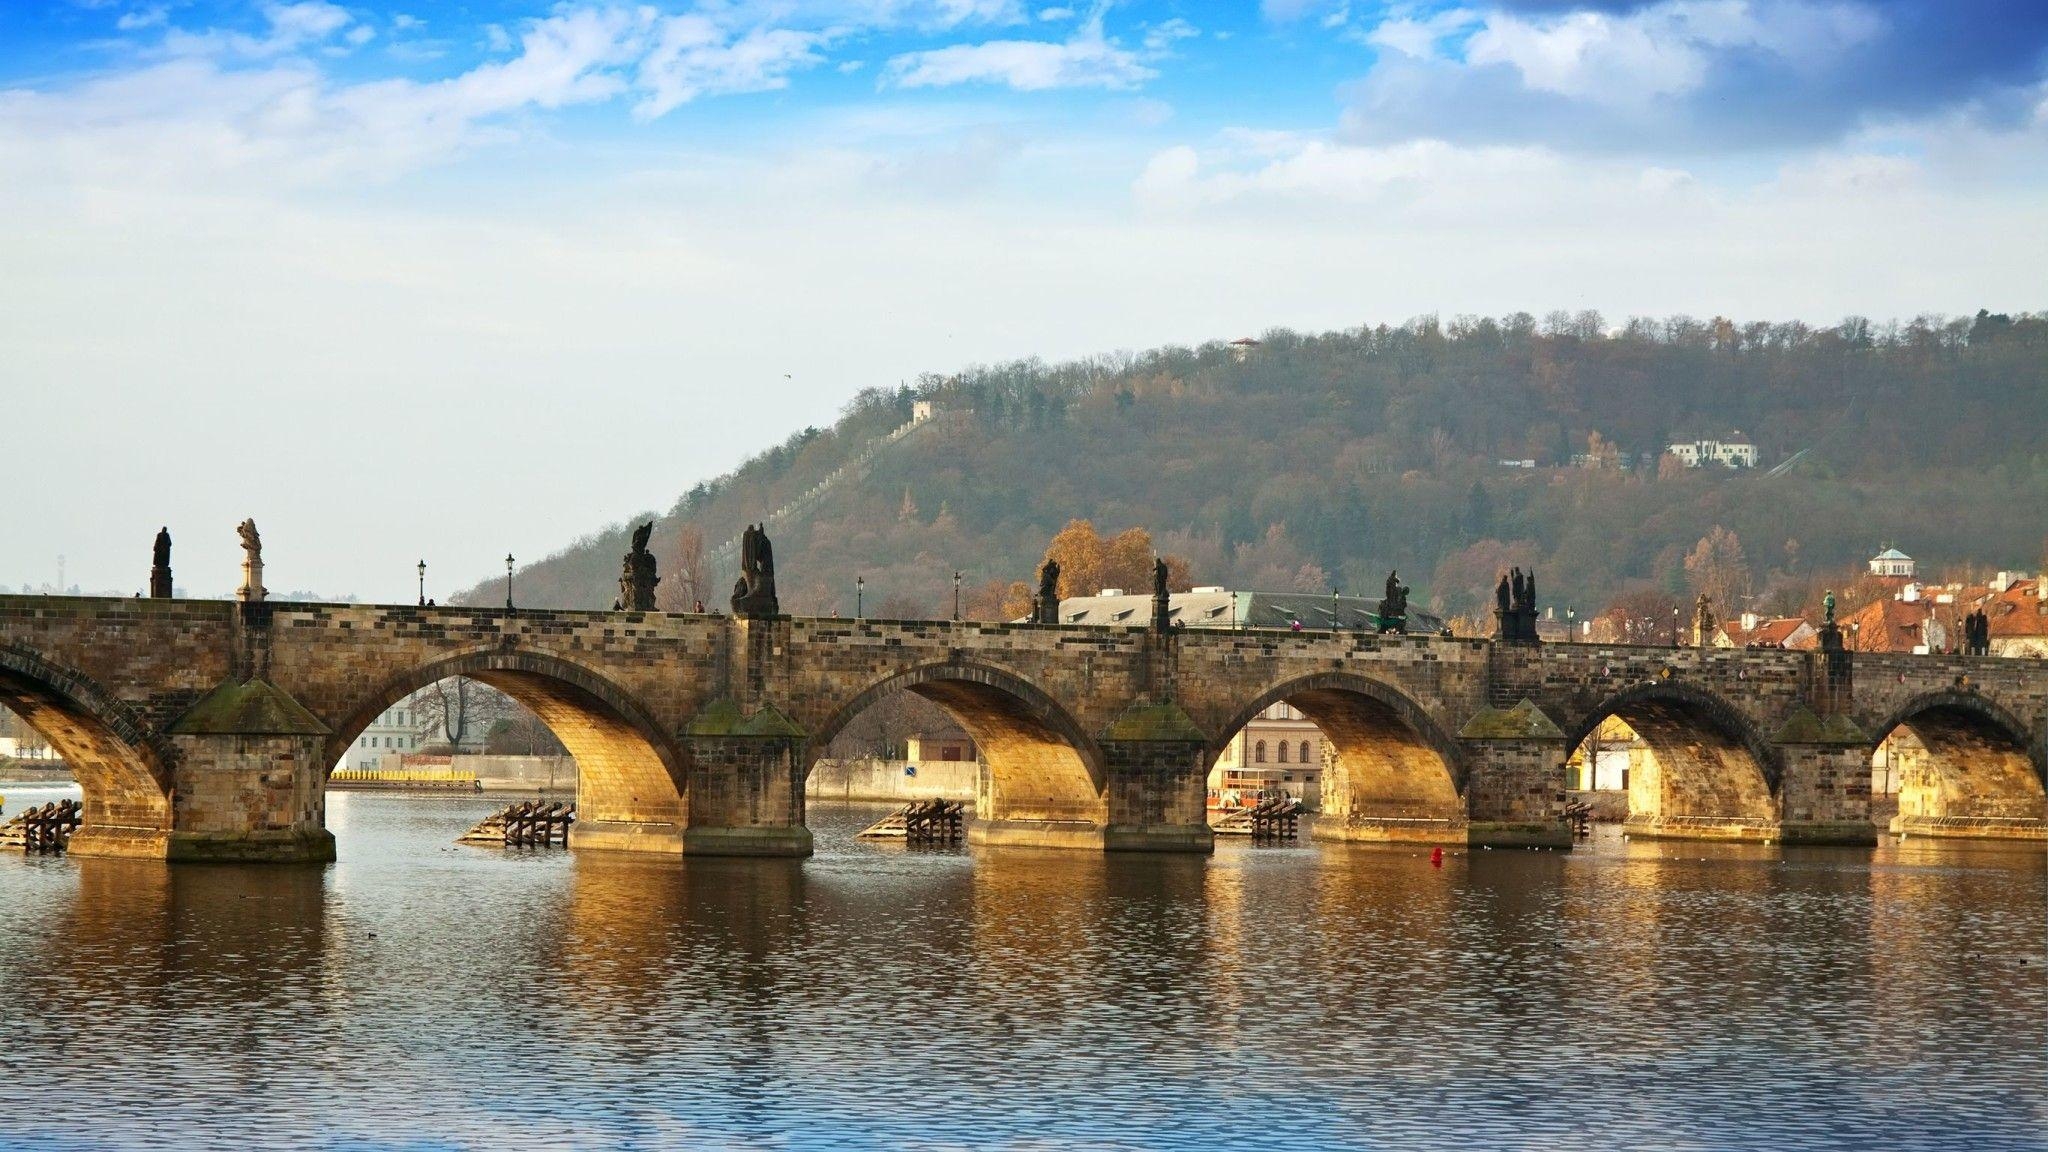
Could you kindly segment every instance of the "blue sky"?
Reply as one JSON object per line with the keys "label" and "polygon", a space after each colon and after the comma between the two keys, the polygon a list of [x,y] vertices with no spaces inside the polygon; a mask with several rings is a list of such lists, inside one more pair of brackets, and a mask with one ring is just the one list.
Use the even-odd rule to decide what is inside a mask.
{"label": "blue sky", "polygon": [[2048,5],[1980,0],[1751,0],[1025,4],[999,0],[731,0],[715,3],[54,0],[0,5],[0,385],[18,474],[76,478],[0,513],[0,585],[51,581],[57,554],[87,589],[139,587],[147,537],[166,520],[196,539],[180,579],[199,595],[232,587],[236,520],[265,523],[280,586],[398,598],[422,552],[452,584],[490,573],[495,556],[540,556],[595,523],[653,507],[806,422],[824,422],[855,389],[976,361],[1080,355],[1261,331],[1554,308],[1809,319],[2041,307],[2048,238]]}

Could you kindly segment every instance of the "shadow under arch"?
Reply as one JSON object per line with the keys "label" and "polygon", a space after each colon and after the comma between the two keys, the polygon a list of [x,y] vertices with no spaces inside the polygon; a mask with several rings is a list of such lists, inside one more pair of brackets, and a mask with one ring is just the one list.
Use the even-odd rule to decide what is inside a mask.
{"label": "shadow under arch", "polygon": [[89,677],[15,645],[0,645],[0,703],[21,717],[63,757],[83,791],[84,825],[72,839],[69,851],[82,855],[162,855],[171,825],[176,753],[167,740],[130,706],[112,696]]}
{"label": "shadow under arch", "polygon": [[1567,732],[1566,752],[1578,749],[1608,717],[1619,717],[1640,736],[1647,754],[1628,782],[1629,813],[1627,825],[1634,833],[1737,838],[1768,838],[1779,823],[1781,768],[1776,751],[1738,707],[1717,693],[1682,681],[1657,680],[1616,692],[1582,714]]}
{"label": "shadow under arch", "polygon": [[1107,821],[1107,775],[1102,750],[1063,707],[1039,688],[1015,674],[987,664],[963,661],[925,663],[896,673],[872,685],[838,708],[812,738],[805,759],[805,776],[836,735],[865,710],[893,692],[909,691],[943,708],[973,739],[983,762],[976,812],[982,821],[1078,822],[1100,826]]}
{"label": "shadow under arch", "polygon": [[2001,838],[2048,838],[2048,750],[2019,718],[1995,702],[1970,691],[1942,690],[1915,696],[1887,715],[1873,734],[1894,758],[1899,772],[1899,810],[1892,831],[1911,834]]}
{"label": "shadow under arch", "polygon": [[1207,753],[1212,764],[1240,729],[1273,704],[1284,702],[1298,709],[1320,729],[1326,740],[1322,811],[1313,828],[1316,838],[1358,840],[1439,840],[1467,825],[1467,768],[1460,747],[1429,712],[1397,686],[1359,674],[1333,671],[1309,674],[1271,686],[1237,711],[1218,731],[1218,741]]}
{"label": "shadow under arch", "polygon": [[341,761],[362,731],[394,703],[441,680],[461,675],[502,691],[535,713],[575,759],[578,772],[577,808],[579,832],[600,821],[673,827],[676,851],[687,820],[684,761],[673,740],[630,694],[597,672],[558,656],[534,650],[491,648],[453,654],[416,667],[379,685],[334,726],[325,754],[327,768]]}

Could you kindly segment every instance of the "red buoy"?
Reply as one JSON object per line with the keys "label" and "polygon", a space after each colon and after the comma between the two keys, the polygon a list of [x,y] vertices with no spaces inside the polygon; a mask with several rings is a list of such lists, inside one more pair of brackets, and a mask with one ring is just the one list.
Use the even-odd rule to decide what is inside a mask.
{"label": "red buoy", "polygon": [[1444,854],[1441,846],[1433,848],[1430,858],[1431,863],[1433,867],[1441,868]]}

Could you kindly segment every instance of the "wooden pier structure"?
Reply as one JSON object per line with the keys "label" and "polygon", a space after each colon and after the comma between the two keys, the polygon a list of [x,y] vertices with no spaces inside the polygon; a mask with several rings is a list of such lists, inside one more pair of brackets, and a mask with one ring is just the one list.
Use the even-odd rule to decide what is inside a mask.
{"label": "wooden pier structure", "polygon": [[931,799],[906,805],[858,834],[859,839],[901,839],[910,844],[934,845],[959,843],[964,837],[965,806],[962,802],[939,799]]}
{"label": "wooden pier structure", "polygon": [[30,854],[61,854],[66,850],[71,836],[83,823],[83,811],[79,800],[64,799],[28,809],[0,829],[0,850],[21,851]]}
{"label": "wooden pier structure", "polygon": [[459,843],[523,847],[568,846],[570,827],[575,821],[575,805],[556,802],[547,805],[535,800],[512,805],[486,818],[458,839]]}

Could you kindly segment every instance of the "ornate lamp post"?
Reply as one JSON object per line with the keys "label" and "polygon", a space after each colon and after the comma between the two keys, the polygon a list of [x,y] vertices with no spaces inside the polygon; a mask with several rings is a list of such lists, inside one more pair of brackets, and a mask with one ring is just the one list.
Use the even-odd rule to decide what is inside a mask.
{"label": "ornate lamp post", "polygon": [[514,607],[513,602],[512,585],[514,565],[515,561],[513,556],[509,551],[505,559],[506,569],[506,609],[510,612]]}
{"label": "ornate lamp post", "polygon": [[864,600],[864,576],[856,576],[856,621],[863,620]]}
{"label": "ornate lamp post", "polygon": [[1568,636],[1566,642],[1575,642],[1577,634],[1575,619],[1575,609],[1568,605],[1567,610]]}
{"label": "ornate lamp post", "polygon": [[418,563],[417,570],[419,585],[419,593],[418,606],[423,607],[427,604],[424,594],[424,577],[427,567],[425,562],[422,558]]}
{"label": "ornate lamp post", "polygon": [[953,610],[952,619],[956,622],[961,620],[961,588],[962,574],[960,570],[955,570],[952,577],[953,587]]}
{"label": "ornate lamp post", "polygon": [[1680,611],[1675,604],[1672,610],[1671,645],[1674,649],[1680,646],[1678,635]]}
{"label": "ornate lamp post", "polygon": [[1339,588],[1333,587],[1331,597],[1331,630],[1335,632],[1341,630],[1341,617],[1339,613]]}

